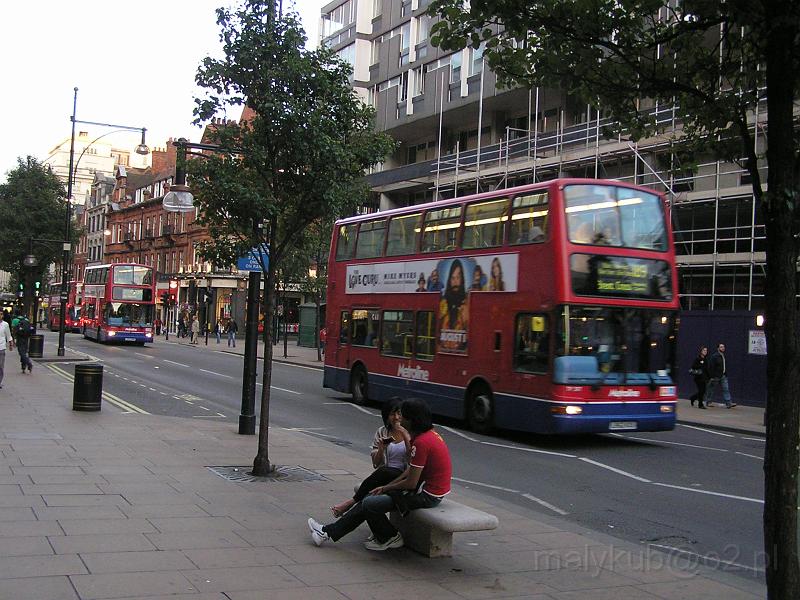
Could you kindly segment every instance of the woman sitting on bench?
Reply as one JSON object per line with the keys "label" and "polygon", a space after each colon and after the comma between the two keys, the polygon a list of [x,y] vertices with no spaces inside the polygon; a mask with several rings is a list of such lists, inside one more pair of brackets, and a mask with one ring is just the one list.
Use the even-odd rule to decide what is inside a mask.
{"label": "woman sitting on bench", "polygon": [[410,448],[410,435],[406,429],[401,426],[400,399],[394,399],[382,405],[381,412],[384,424],[376,432],[373,440],[371,454],[372,462],[375,469],[361,484],[353,497],[330,508],[335,518],[341,517],[354,505],[364,499],[375,488],[389,483],[401,475],[407,466],[407,459]]}

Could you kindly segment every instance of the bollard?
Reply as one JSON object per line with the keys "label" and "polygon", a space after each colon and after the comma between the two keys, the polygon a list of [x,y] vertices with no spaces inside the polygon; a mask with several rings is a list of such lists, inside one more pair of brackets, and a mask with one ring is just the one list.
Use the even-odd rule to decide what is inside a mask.
{"label": "bollard", "polygon": [[80,364],[75,366],[74,373],[73,406],[73,411],[101,411],[101,406],[102,387],[103,373],[103,366],[99,364]]}
{"label": "bollard", "polygon": [[28,355],[31,358],[42,358],[43,356],[44,336],[41,334],[35,334],[30,336],[29,340]]}

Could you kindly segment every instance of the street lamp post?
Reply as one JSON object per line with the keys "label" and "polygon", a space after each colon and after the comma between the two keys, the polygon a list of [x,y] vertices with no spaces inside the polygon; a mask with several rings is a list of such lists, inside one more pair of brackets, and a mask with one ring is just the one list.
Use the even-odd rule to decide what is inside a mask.
{"label": "street lamp post", "polygon": [[[254,435],[256,422],[255,413],[255,403],[257,368],[258,325],[259,313],[259,299],[261,284],[261,271],[250,271],[248,278],[247,308],[245,330],[245,345],[241,402],[241,412],[239,418],[239,435]],[[183,137],[173,142],[177,149],[175,182],[163,199],[163,206],[165,210],[173,212],[185,212],[194,211],[193,196],[186,183],[185,158],[188,149],[217,151],[221,148],[215,145],[190,142]]]}
{"label": "street lamp post", "polygon": [[70,269],[71,235],[71,210],[72,192],[77,164],[83,156],[83,152],[76,163],[74,159],[75,139],[75,127],[76,123],[112,128],[130,131],[141,131],[141,142],[134,151],[138,154],[145,155],[150,152],[145,142],[146,128],[80,120],[76,119],[77,96],[78,88],[74,86],[73,109],[71,117],[71,137],[69,159],[69,169],[67,183],[67,194],[65,214],[65,226],[62,259],[62,279],[60,299],[60,310],[62,316],[60,320],[57,356],[65,356],[65,335],[66,331],[65,318],[68,297]]}

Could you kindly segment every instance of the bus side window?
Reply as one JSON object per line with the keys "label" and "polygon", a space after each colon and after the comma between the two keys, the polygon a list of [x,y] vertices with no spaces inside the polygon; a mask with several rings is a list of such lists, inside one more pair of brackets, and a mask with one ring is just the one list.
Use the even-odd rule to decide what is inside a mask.
{"label": "bus side window", "polygon": [[341,225],[338,231],[336,254],[336,261],[348,260],[352,258],[355,250],[357,229],[357,224]]}
{"label": "bus side window", "polygon": [[519,314],[516,319],[515,334],[514,359],[513,364],[515,371],[540,374],[547,373],[549,365],[550,345],[549,325],[548,316],[541,314]]}
{"label": "bus side window", "polygon": [[364,258],[373,258],[380,257],[383,252],[384,243],[386,236],[386,219],[378,219],[378,220],[363,222],[360,227],[357,241],[355,258],[359,259]]}
{"label": "bus side window", "polygon": [[425,214],[420,251],[424,253],[452,250],[457,247],[461,222],[461,205],[447,208],[434,210],[430,210]]}
{"label": "bus side window", "polygon": [[383,316],[381,334],[381,354],[389,356],[396,356],[401,357],[413,355],[413,311],[385,310]]}
{"label": "bus side window", "polygon": [[415,214],[398,216],[394,217],[390,220],[388,232],[388,237],[386,249],[386,256],[395,256],[415,253],[417,246],[417,232],[420,228],[420,221],[421,213],[413,213]]}
{"label": "bus side window", "polygon": [[462,247],[466,249],[491,247],[500,246],[504,240],[504,230],[505,224],[508,219],[508,199],[503,199],[471,204],[467,206],[464,228]]}
{"label": "bus side window", "polygon": [[376,347],[379,321],[379,311],[367,309],[353,309],[350,329],[351,331],[351,345],[358,346]]}
{"label": "bus side window", "polygon": [[526,196],[520,196],[513,199],[512,206],[511,225],[509,239],[510,244],[540,243],[546,240],[547,234],[549,209],[547,191]]}
{"label": "bus side window", "polygon": [[340,321],[339,340],[340,344],[347,344],[349,340],[348,337],[350,319],[350,315],[349,311],[342,311],[341,314]]}
{"label": "bus side window", "polygon": [[433,360],[435,348],[435,329],[436,323],[433,311],[418,311],[416,314],[416,336],[415,340],[416,358],[423,360]]}

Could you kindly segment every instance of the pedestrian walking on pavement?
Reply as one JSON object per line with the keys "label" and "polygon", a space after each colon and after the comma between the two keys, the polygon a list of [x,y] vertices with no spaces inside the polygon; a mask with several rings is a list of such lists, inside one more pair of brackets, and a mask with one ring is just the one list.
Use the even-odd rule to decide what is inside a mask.
{"label": "pedestrian walking on pavement", "polygon": [[9,324],[5,319],[0,319],[0,388],[2,388],[2,383],[4,375],[4,369],[6,350],[13,350],[14,343]]}
{"label": "pedestrian walking on pavement", "polygon": [[216,322],[213,332],[215,335],[216,339],[216,343],[219,344],[221,343],[221,338],[222,330],[223,326],[220,319],[219,318]]}
{"label": "pedestrian walking on pavement", "polygon": [[197,345],[200,331],[200,324],[197,315],[195,315],[192,320],[191,325],[191,330],[190,343]]}
{"label": "pedestrian walking on pavement", "polygon": [[177,335],[178,338],[185,337],[186,333],[185,315],[182,313],[178,316]]}
{"label": "pedestrian walking on pavement", "polygon": [[344,515],[332,524],[322,525],[312,518],[307,519],[313,543],[318,546],[329,540],[337,541],[367,521],[373,537],[364,543],[368,550],[382,551],[403,546],[403,537],[385,516],[388,511],[397,510],[402,517],[412,510],[432,508],[438,506],[451,487],[452,465],[449,451],[443,439],[433,428],[430,411],[426,403],[420,399],[412,398],[404,401],[401,405],[402,424],[411,436],[410,462],[404,473],[390,483],[373,489],[368,496],[356,504]]}
{"label": "pedestrian walking on pavement", "polygon": [[160,337],[161,333],[162,323],[160,319],[160,318],[157,317],[154,322],[155,331],[155,335]]}
{"label": "pedestrian walking on pavement", "polygon": [[236,347],[236,334],[238,331],[238,327],[236,322],[232,317],[228,323],[227,327],[228,343],[228,347]]}
{"label": "pedestrian walking on pavement", "polygon": [[11,326],[15,340],[15,344],[19,354],[22,373],[25,373],[26,369],[31,374],[33,364],[28,355],[29,344],[30,336],[35,333],[35,328],[25,315],[19,314],[12,322]]}
{"label": "pedestrian walking on pavement", "polygon": [[717,350],[711,357],[708,364],[708,369],[709,379],[704,400],[706,406],[710,406],[714,395],[714,391],[717,386],[721,386],[723,398],[727,409],[734,408],[737,404],[732,402],[727,375],[726,359],[725,354],[725,344],[721,342],[717,345]]}
{"label": "pedestrian walking on pavement", "polygon": [[707,357],[708,351],[707,347],[702,346],[690,369],[690,373],[693,377],[697,390],[690,398],[691,407],[697,400],[699,409],[706,409],[704,402],[708,378]]}

